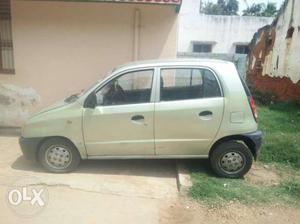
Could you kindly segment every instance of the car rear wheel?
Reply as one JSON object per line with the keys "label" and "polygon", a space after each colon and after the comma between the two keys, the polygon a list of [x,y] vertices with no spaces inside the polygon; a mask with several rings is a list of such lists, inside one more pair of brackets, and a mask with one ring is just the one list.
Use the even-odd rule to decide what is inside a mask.
{"label": "car rear wheel", "polygon": [[211,165],[216,174],[222,177],[231,178],[240,178],[244,176],[250,169],[253,161],[253,157],[251,151],[243,143],[235,141],[229,141],[220,144],[214,149],[210,157]]}
{"label": "car rear wheel", "polygon": [[38,153],[38,157],[39,161],[44,168],[51,172],[58,173],[63,173],[70,172],[77,168],[80,162],[80,156],[77,150],[73,144],[66,140],[61,138],[52,138],[47,140],[42,144]]}

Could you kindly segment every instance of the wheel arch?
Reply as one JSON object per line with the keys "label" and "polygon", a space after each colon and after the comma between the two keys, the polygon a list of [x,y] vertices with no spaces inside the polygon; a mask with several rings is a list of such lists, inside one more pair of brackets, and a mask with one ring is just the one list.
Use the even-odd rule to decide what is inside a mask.
{"label": "wheel arch", "polygon": [[76,149],[80,156],[81,156],[81,155],[78,149],[74,143],[68,138],[63,136],[49,136],[45,137],[41,138],[41,139],[38,144],[37,146],[36,153],[36,161],[38,161],[38,154],[41,147],[44,142],[50,139],[61,139],[66,141],[73,145],[75,149]]}
{"label": "wheel arch", "polygon": [[257,159],[257,152],[256,148],[255,143],[252,139],[244,135],[233,135],[229,136],[226,136],[221,138],[214,143],[211,147],[209,153],[209,158],[213,152],[216,148],[217,146],[225,142],[230,141],[240,141],[244,143],[250,150],[255,160]]}

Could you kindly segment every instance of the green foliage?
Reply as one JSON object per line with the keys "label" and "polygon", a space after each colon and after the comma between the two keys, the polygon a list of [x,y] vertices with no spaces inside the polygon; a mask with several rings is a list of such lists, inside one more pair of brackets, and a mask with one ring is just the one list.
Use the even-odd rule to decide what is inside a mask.
{"label": "green foliage", "polygon": [[239,9],[239,4],[237,0],[228,0],[226,5],[225,7],[225,11],[226,15],[237,15],[237,13]]}
{"label": "green foliage", "polygon": [[207,2],[205,3],[203,8],[201,11],[202,13],[210,15],[237,15],[238,10],[239,8],[239,4],[237,0],[218,0],[218,2],[217,3]]}
{"label": "green foliage", "polygon": [[276,16],[277,12],[278,12],[276,8],[276,4],[274,3],[268,3],[263,13],[262,12],[262,16],[269,17]]}
{"label": "green foliage", "polygon": [[270,107],[262,106],[258,107],[259,121],[259,129],[261,129],[263,133],[263,143],[260,155],[259,156],[259,160],[267,163],[274,162],[280,163],[285,165],[289,165],[296,168],[300,168],[300,108],[298,104],[290,102],[288,103],[279,103],[268,106]]}
{"label": "green foliage", "polygon": [[276,8],[276,4],[274,3],[268,3],[267,5],[263,3],[257,4],[253,3],[252,5],[245,10],[243,12],[243,16],[257,16],[272,17],[276,16],[277,12],[278,12]]}
{"label": "green foliage", "polygon": [[293,179],[286,180],[280,183],[280,184],[277,190],[278,192],[278,194],[285,195],[285,196],[295,198],[296,200],[300,200],[300,180],[295,178],[291,178]]}
{"label": "green foliage", "polygon": [[266,92],[264,93],[257,91],[249,85],[248,86],[251,92],[253,97],[254,97],[257,104],[262,105],[268,106],[273,104],[277,102],[278,101],[276,96],[274,94]]}

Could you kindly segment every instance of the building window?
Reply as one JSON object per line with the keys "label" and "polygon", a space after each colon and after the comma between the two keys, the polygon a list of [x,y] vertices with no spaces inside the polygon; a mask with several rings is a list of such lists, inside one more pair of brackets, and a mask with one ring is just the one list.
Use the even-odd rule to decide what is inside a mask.
{"label": "building window", "polygon": [[208,53],[212,52],[212,45],[210,44],[202,44],[194,43],[193,46],[193,52],[198,53]]}
{"label": "building window", "polygon": [[249,46],[247,45],[236,45],[235,52],[235,53],[240,54],[248,54],[249,52]]}
{"label": "building window", "polygon": [[10,0],[1,0],[0,3],[0,73],[14,74],[14,66],[13,49],[12,36],[11,15],[11,9]]}

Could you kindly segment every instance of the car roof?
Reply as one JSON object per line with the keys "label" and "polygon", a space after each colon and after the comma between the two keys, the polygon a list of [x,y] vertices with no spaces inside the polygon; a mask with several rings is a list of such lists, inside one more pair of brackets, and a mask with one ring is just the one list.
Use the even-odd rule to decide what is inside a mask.
{"label": "car roof", "polygon": [[220,65],[228,64],[232,64],[232,62],[222,60],[212,59],[205,59],[185,58],[179,58],[175,59],[164,59],[150,60],[136,61],[124,64],[117,67],[113,70],[113,72],[117,71],[121,71],[129,69],[140,68],[149,67],[170,66],[201,66],[214,67]]}

